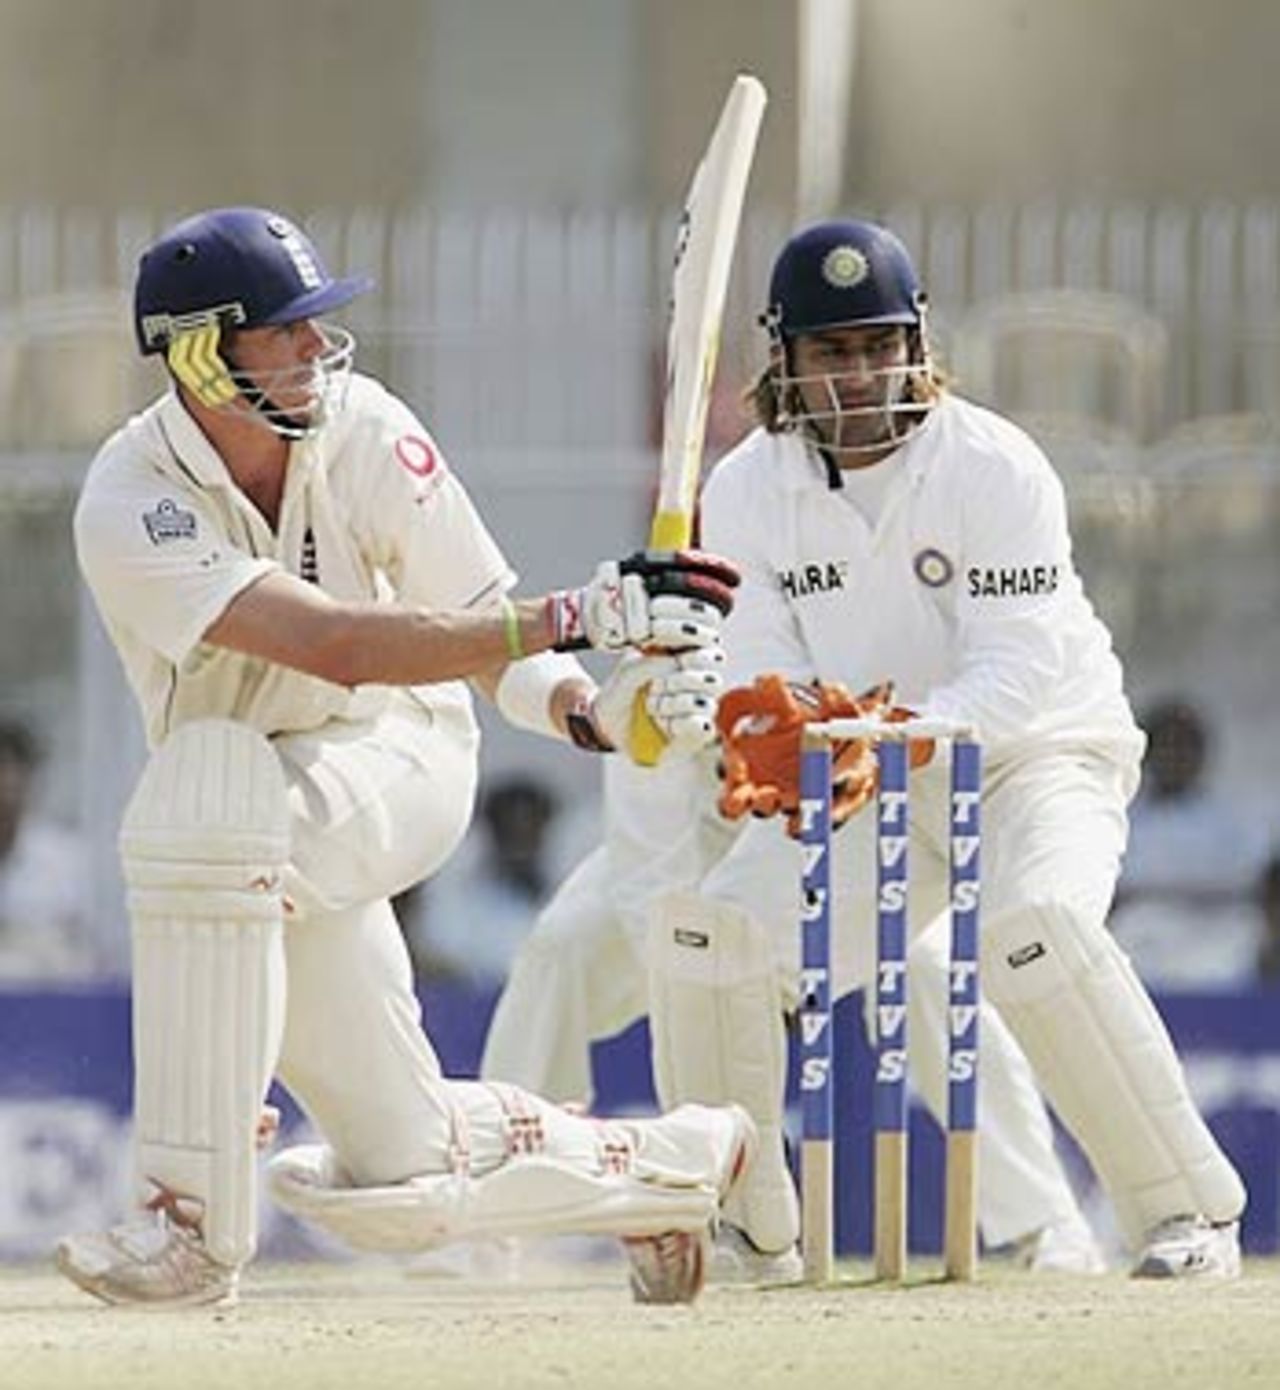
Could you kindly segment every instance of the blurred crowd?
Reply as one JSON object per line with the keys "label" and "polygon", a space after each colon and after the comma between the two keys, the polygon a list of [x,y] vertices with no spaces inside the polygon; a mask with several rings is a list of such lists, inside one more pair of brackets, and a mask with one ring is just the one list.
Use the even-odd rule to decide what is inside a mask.
{"label": "blurred crowd", "polygon": [[[1129,845],[1112,916],[1113,930],[1147,984],[1157,992],[1222,992],[1262,985],[1280,988],[1280,843],[1273,824],[1236,801],[1215,773],[1215,731],[1207,713],[1188,698],[1174,695],[1151,702],[1138,716],[1150,739],[1142,786],[1133,809]],[[476,821],[461,851],[434,881],[402,896],[395,905],[421,980],[462,980],[483,990],[497,990],[538,912],[576,860],[592,848],[598,805],[566,806],[559,791],[536,774],[494,776],[482,788]],[[86,849],[79,832],[42,811],[41,778],[44,750],[28,721],[0,718],[0,979],[19,985],[93,978],[101,956],[87,890]]]}
{"label": "blurred crowd", "polygon": [[39,807],[38,794],[42,751],[30,725],[14,718],[0,720],[0,978],[21,981],[57,980],[91,974],[94,964],[86,888],[87,877],[82,844],[76,832],[43,815]]}
{"label": "blurred crowd", "polygon": [[1258,824],[1214,777],[1215,734],[1204,712],[1186,698],[1169,697],[1138,713],[1149,740],[1140,792],[1132,812],[1129,844],[1111,920],[1114,932],[1145,981],[1155,990],[1208,991],[1236,989],[1258,981],[1280,983],[1280,853],[1271,824]]}

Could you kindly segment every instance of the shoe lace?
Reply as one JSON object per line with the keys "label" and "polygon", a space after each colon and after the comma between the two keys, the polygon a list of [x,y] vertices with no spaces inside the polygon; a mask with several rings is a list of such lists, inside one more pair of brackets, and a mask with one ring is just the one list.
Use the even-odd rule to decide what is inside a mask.
{"label": "shoe lace", "polygon": [[114,1228],[111,1233],[113,1241],[119,1249],[134,1259],[143,1262],[166,1261],[176,1258],[190,1264],[190,1256],[197,1255],[207,1259],[203,1247],[203,1234],[200,1222],[203,1206],[198,1200],[184,1197],[166,1186],[153,1182],[154,1193],[145,1204],[143,1214]]}
{"label": "shoe lace", "polygon": [[141,1217],[113,1227],[110,1234],[112,1242],[124,1253],[139,1262],[154,1260],[167,1249],[173,1238],[167,1221],[163,1214],[147,1217]]}

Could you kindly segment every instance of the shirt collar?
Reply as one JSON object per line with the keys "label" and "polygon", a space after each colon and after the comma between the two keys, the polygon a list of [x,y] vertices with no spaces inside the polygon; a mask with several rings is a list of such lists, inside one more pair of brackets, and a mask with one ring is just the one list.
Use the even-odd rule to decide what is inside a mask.
{"label": "shirt collar", "polygon": [[172,388],[159,404],[158,421],[166,442],[178,461],[202,486],[211,487],[234,488],[235,484],[222,458],[206,437],[183,404],[176,390]]}
{"label": "shirt collar", "polygon": [[[175,388],[159,402],[158,418],[165,441],[185,470],[197,480],[201,486],[239,490],[222,457],[209,441],[183,403]],[[318,460],[313,438],[292,443],[290,447],[289,467],[291,474],[300,481],[310,473]]]}

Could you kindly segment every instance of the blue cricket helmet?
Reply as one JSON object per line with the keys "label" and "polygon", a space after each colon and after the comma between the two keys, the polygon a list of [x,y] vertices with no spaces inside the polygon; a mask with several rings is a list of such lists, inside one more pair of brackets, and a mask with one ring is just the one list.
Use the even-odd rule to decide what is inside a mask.
{"label": "blue cricket helmet", "polygon": [[182,221],[159,237],[141,256],[135,288],[134,320],[139,350],[145,355],[166,351],[175,333],[216,323],[221,326],[253,328],[320,316],[345,304],[374,287],[368,275],[336,279],[329,274],[309,237],[289,220],[270,210],[253,207],[231,207],[207,210]]}
{"label": "blue cricket helmet", "polygon": [[775,338],[784,340],[800,334],[838,327],[900,324],[922,329],[926,299],[907,249],[893,232],[873,222],[850,220],[818,223],[796,234],[785,245],[775,261],[770,281],[768,306],[761,320]]}

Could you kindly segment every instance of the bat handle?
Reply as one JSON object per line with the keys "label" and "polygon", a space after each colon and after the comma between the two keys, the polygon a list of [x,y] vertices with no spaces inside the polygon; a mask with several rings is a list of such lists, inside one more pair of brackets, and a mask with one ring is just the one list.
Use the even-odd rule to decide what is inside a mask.
{"label": "bat handle", "polygon": [[[632,761],[642,766],[652,767],[658,763],[667,741],[648,712],[645,705],[648,689],[647,685],[637,692],[633,700],[629,726],[628,751]],[[693,517],[690,511],[683,508],[679,510],[658,510],[653,518],[649,539],[649,549],[662,551],[679,551],[687,548],[692,543]]]}
{"label": "bat handle", "polygon": [[679,551],[687,548],[691,542],[693,526],[692,514],[684,510],[670,511],[660,510],[655,514],[651,527],[648,547],[653,550],[666,551]]}
{"label": "bat handle", "polygon": [[627,748],[632,761],[642,766],[651,767],[657,764],[667,741],[645,707],[648,689],[647,685],[639,690],[633,698]]}

